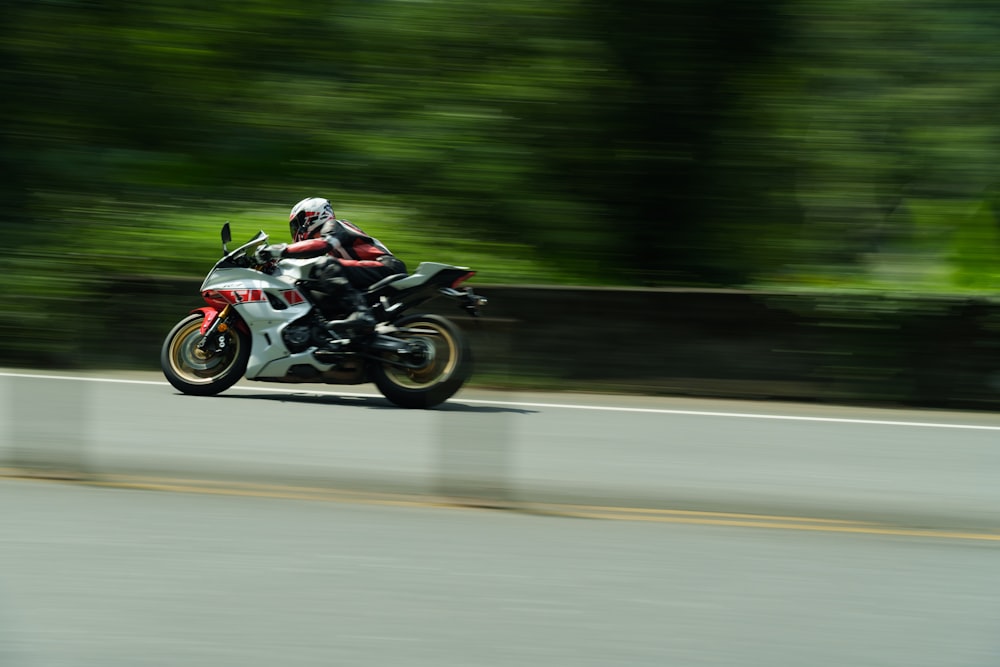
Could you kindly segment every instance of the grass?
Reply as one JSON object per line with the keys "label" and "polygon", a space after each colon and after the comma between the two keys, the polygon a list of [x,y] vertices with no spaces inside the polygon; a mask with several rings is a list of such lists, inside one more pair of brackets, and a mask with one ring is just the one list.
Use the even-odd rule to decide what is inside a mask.
{"label": "grass", "polygon": [[[167,276],[203,275],[221,253],[219,232],[226,221],[230,222],[235,243],[251,238],[259,229],[268,232],[272,243],[290,242],[287,220],[289,206],[240,204],[207,212],[165,207],[138,215],[110,208],[99,212],[97,222],[74,251],[89,258],[107,271]],[[350,220],[381,241],[412,270],[422,261],[434,261],[469,267],[477,272],[477,282],[499,284],[580,284],[582,277],[554,266],[527,244],[480,239],[475,230],[437,222],[401,204],[380,199],[376,202],[342,201],[337,207],[337,216]]]}
{"label": "grass", "polygon": [[[286,220],[291,203],[218,202],[209,211],[196,202],[140,207],[128,203],[92,200],[79,202],[74,218],[80,220],[79,232],[66,247],[65,253],[50,260],[30,250],[12,255],[13,268],[32,272],[35,277],[21,287],[29,293],[66,293],[66,281],[89,272],[101,275],[202,276],[220,254],[219,229],[229,220],[237,243],[264,229],[275,243],[289,241]],[[866,292],[884,294],[985,296],[1000,291],[1000,230],[980,210],[953,215],[962,222],[948,225],[941,219],[955,212],[913,202],[914,218],[909,237],[870,255],[849,266],[822,266],[808,262],[808,253],[767,269],[749,288],[823,294]],[[612,272],[575,270],[571,263],[556,263],[530,244],[484,237],[481,225],[474,228],[439,220],[407,199],[356,194],[336,200],[338,216],[349,219],[386,244],[411,270],[424,260],[466,266],[476,271],[477,284],[602,285],[600,275],[618,275]],[[49,260],[58,265],[50,271],[39,270]],[[38,276],[50,276],[51,290]]]}

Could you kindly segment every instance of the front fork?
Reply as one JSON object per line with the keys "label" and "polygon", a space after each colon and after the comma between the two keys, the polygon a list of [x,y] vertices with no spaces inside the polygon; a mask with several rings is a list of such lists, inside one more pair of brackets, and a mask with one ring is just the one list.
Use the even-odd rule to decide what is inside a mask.
{"label": "front fork", "polygon": [[203,308],[198,310],[204,313],[205,318],[201,326],[202,339],[197,344],[197,349],[208,355],[212,355],[224,351],[228,344],[229,338],[227,334],[229,327],[227,320],[231,311],[231,306],[227,304],[221,311],[217,311],[213,308]]}

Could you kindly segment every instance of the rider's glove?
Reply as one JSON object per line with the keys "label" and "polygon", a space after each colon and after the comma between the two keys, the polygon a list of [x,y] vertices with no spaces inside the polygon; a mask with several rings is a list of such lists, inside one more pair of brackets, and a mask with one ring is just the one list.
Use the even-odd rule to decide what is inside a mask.
{"label": "rider's glove", "polygon": [[266,245],[257,249],[255,253],[255,258],[261,263],[266,263],[278,259],[282,257],[287,246],[287,244],[278,244],[276,245]]}

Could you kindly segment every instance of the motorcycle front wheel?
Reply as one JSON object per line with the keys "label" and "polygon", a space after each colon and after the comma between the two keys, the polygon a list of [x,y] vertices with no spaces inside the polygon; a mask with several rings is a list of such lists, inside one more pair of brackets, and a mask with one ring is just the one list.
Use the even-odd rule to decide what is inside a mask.
{"label": "motorcycle front wheel", "polygon": [[426,314],[406,316],[394,323],[401,331],[391,333],[393,337],[415,342],[422,348],[420,361],[413,367],[405,368],[391,362],[407,361],[396,355],[389,356],[384,363],[374,363],[372,369],[372,379],[382,394],[393,403],[404,408],[430,408],[442,403],[451,397],[460,389],[471,373],[472,359],[471,350],[466,338],[460,329],[446,318],[434,315]]}
{"label": "motorcycle front wheel", "polygon": [[167,380],[182,393],[202,396],[218,394],[235,384],[245,373],[249,359],[251,346],[249,335],[232,326],[224,335],[224,346],[216,345],[217,350],[211,352],[199,347],[202,337],[200,329],[204,313],[195,313],[180,321],[165,338],[161,351],[161,368]]}

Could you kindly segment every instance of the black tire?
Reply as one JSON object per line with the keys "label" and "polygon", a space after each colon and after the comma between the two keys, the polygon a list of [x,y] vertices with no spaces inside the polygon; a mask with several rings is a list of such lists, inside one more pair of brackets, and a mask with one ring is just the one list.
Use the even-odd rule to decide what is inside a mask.
{"label": "black tire", "polygon": [[463,332],[454,324],[442,316],[425,314],[407,316],[395,322],[396,327],[422,330],[426,332],[396,332],[391,335],[396,338],[424,340],[432,353],[425,367],[418,369],[405,369],[391,364],[374,362],[371,371],[373,381],[383,395],[394,404],[406,408],[430,408],[442,403],[451,397],[460,389],[471,373],[472,357],[470,346]]}
{"label": "black tire", "polygon": [[250,357],[251,343],[249,335],[232,327],[227,332],[227,345],[221,352],[207,355],[196,347],[201,338],[200,329],[205,314],[195,313],[180,321],[165,338],[161,351],[161,368],[167,380],[182,393],[202,396],[215,395],[231,387],[244,375]]}

